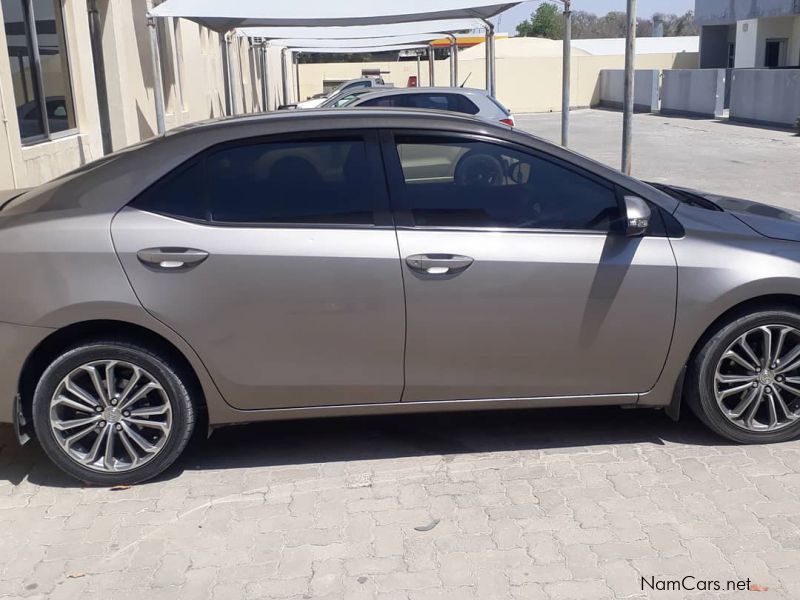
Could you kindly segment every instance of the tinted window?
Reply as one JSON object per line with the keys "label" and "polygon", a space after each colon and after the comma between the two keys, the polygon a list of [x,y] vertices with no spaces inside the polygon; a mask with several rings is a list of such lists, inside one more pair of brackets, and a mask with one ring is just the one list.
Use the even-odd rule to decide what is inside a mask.
{"label": "tinted window", "polygon": [[374,224],[373,201],[381,196],[381,192],[374,183],[374,173],[368,162],[365,144],[362,140],[340,141],[327,141],[248,144],[213,150],[187,168],[180,169],[145,192],[133,203],[137,208],[179,217],[200,218],[229,223],[297,223]]}
{"label": "tinted window", "polygon": [[412,94],[401,94],[371,99],[364,102],[360,106],[376,106],[430,109],[464,113],[473,115],[479,112],[478,107],[467,98],[458,94],[426,93],[416,93]]}
{"label": "tinted window", "polygon": [[433,140],[429,138],[397,137],[397,144],[403,179],[399,186],[399,208],[410,212],[416,226],[495,227],[531,228],[608,231],[620,213],[613,188],[553,161],[486,142],[462,140]]}

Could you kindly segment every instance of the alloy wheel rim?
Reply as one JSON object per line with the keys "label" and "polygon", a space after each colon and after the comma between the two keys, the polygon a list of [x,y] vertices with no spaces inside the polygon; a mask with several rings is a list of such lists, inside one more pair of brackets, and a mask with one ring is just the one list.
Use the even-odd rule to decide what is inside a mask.
{"label": "alloy wheel rim", "polygon": [[61,380],[51,399],[49,419],[52,433],[66,455],[81,466],[94,471],[113,473],[129,471],[140,467],[154,459],[164,447],[172,431],[172,409],[164,388],[152,374],[140,367],[129,362],[116,360],[102,360],[85,363],[73,370]]}
{"label": "alloy wheel rim", "polygon": [[716,401],[723,415],[736,426],[752,432],[768,432],[781,430],[794,424],[800,419],[800,329],[785,325],[771,324],[754,328],[741,335],[728,346],[718,362],[714,376],[714,392]]}

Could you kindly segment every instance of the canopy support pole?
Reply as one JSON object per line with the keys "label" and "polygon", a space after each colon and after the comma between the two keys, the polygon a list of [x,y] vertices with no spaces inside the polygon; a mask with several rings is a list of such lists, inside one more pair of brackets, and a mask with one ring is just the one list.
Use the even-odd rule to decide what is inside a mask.
{"label": "canopy support pole", "polygon": [[229,42],[227,34],[223,34],[220,40],[220,51],[223,64],[223,79],[225,102],[225,114],[231,117],[234,113],[232,81],[231,72],[231,65],[229,49]]}
{"label": "canopy support pole", "polygon": [[623,173],[630,175],[632,170],[632,154],[631,150],[632,140],[632,126],[634,107],[634,89],[636,30],[636,0],[627,0],[627,22],[625,64],[623,121],[622,162],[621,169]]}
{"label": "canopy support pole", "polygon": [[428,44],[428,56],[429,78],[429,86],[432,87],[435,85],[435,63],[434,48],[432,44]]}
{"label": "canopy support pole", "polygon": [[262,109],[266,113],[269,109],[269,96],[268,77],[267,54],[267,47],[266,43],[262,43],[260,47],[261,67]]}
{"label": "canopy support pole", "polygon": [[417,51],[417,81],[416,85],[417,87],[421,87],[421,56],[420,51]]}
{"label": "canopy support pole", "polygon": [[287,68],[286,61],[286,54],[289,48],[283,47],[281,50],[281,64],[282,84],[282,88],[283,100],[282,104],[286,105],[289,104],[289,89]]}
{"label": "canopy support pole", "polygon": [[293,58],[295,70],[295,79],[296,95],[295,102],[299,103],[301,101],[300,88],[300,52],[293,52]]}
{"label": "canopy support pole", "polygon": [[494,37],[495,33],[493,24],[487,20],[485,22],[485,50],[486,90],[492,97],[496,97],[495,64],[494,65],[495,58]]}
{"label": "canopy support pole", "polygon": [[562,66],[563,70],[562,77],[562,120],[561,143],[564,148],[568,147],[569,139],[570,104],[571,84],[571,37],[572,23],[571,0],[564,0],[564,22],[563,53]]}
{"label": "canopy support pole", "polygon": [[158,134],[162,134],[166,132],[165,121],[165,109],[162,70],[158,42],[158,38],[157,23],[153,17],[148,17],[147,21],[151,48],[151,53],[153,76],[153,87],[157,130]]}
{"label": "canopy support pole", "polygon": [[450,44],[450,55],[449,59],[450,73],[450,87],[457,87],[457,41],[455,35],[449,34]]}

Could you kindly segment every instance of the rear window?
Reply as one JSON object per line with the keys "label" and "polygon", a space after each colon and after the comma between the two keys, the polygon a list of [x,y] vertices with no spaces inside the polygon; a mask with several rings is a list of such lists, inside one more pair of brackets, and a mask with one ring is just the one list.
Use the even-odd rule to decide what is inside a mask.
{"label": "rear window", "polygon": [[360,106],[371,107],[393,107],[427,109],[440,110],[465,114],[474,115],[479,112],[479,108],[470,100],[461,94],[443,93],[414,93],[410,94],[397,94],[370,99],[363,102]]}

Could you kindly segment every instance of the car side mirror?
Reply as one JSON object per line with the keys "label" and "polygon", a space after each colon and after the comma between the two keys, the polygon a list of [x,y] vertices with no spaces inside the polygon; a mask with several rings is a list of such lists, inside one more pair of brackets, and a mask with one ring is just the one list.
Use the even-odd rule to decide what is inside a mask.
{"label": "car side mirror", "polygon": [[649,226],[651,215],[651,209],[644,199],[636,196],[624,196],[626,225],[625,234],[629,237],[641,236],[645,233]]}

